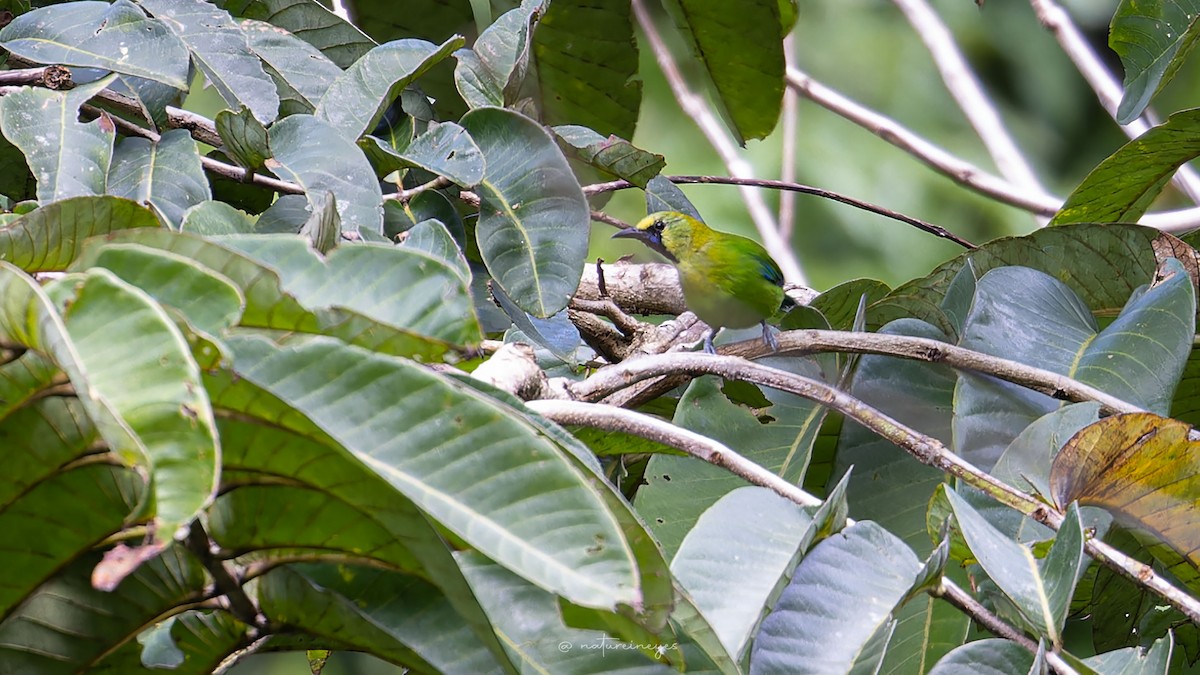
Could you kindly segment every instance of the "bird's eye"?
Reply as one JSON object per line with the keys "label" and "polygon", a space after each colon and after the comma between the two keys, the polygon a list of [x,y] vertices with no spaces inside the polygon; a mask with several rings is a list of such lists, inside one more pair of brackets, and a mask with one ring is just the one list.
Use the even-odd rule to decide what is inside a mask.
{"label": "bird's eye", "polygon": [[663,221],[655,221],[652,225],[650,229],[652,233],[657,234],[661,234],[665,226]]}

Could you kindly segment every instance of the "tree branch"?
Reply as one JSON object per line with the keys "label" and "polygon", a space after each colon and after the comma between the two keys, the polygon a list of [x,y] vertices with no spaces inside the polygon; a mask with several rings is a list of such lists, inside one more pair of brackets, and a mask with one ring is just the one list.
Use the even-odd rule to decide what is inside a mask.
{"label": "tree branch", "polygon": [[232,614],[241,621],[251,626],[262,627],[266,625],[266,619],[246,593],[240,582],[221,560],[217,559],[212,552],[212,542],[200,521],[197,519],[192,521],[185,543],[187,547],[200,561],[212,576],[217,589],[227,601]]}
{"label": "tree branch", "polygon": [[[682,110],[695,122],[724,163],[729,173],[738,178],[753,178],[753,171],[748,162],[741,158],[719,121],[702,98],[689,89],[642,0],[632,0],[633,14],[642,29],[664,75]],[[742,187],[741,194],[766,249],[779,265],[786,279],[791,282],[805,284],[806,277],[790,246],[781,235],[773,215],[761,195],[747,187]]]}
{"label": "tree branch", "polygon": [[[724,469],[754,485],[764,487],[801,506],[817,507],[823,502],[776,474],[745,458],[724,444],[655,417],[607,405],[555,400],[527,401],[526,407],[559,424],[580,426],[635,435],[681,450],[692,456]],[[1018,630],[984,607],[951,580],[943,577],[938,587],[927,590],[932,595],[943,598],[996,635],[1013,641],[1034,653],[1038,646]],[[1075,673],[1070,667],[1059,659],[1050,662],[1056,673]],[[847,526],[855,523],[854,519],[846,519]]]}
{"label": "tree branch", "polygon": [[[607,379],[620,378],[625,385],[652,377],[683,373],[695,376],[706,374],[754,383],[798,395],[845,415],[907,452],[922,463],[941,470],[986,493],[1000,503],[1010,507],[1057,531],[1062,523],[1063,515],[1041,501],[998,480],[955,455],[939,440],[919,433],[860,401],[822,382],[734,357],[689,353],[672,353],[653,356],[638,357],[600,370],[588,380],[569,390],[578,398],[583,398],[577,388],[587,388],[589,381],[604,372]],[[1200,623],[1200,601],[1175,587],[1150,568],[1099,540],[1090,539],[1085,542],[1085,552],[1120,574],[1157,593],[1194,622]]]}
{"label": "tree branch", "polygon": [[[927,48],[948,90],[984,144],[1001,174],[1019,189],[1038,198],[1051,198],[1007,130],[976,76],[965,60],[946,25],[925,0],[893,0]],[[1046,218],[1039,218],[1040,224],[1046,224]]]}
{"label": "tree branch", "polygon": [[[969,249],[976,248],[974,244],[941,227],[896,211],[829,190],[792,182],[779,180],[718,176],[672,175],[664,177],[673,183],[680,184],[718,184],[759,187],[808,194],[839,202],[911,225],[919,229],[949,240]],[[588,195],[636,187],[624,179],[589,185],[582,189]]]}

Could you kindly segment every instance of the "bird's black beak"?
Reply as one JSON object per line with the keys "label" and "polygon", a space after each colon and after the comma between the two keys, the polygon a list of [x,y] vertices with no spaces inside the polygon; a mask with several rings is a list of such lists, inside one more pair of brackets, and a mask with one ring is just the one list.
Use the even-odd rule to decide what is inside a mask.
{"label": "bird's black beak", "polygon": [[634,227],[627,227],[629,228],[622,229],[613,234],[611,238],[632,238],[644,241],[649,241],[649,233]]}

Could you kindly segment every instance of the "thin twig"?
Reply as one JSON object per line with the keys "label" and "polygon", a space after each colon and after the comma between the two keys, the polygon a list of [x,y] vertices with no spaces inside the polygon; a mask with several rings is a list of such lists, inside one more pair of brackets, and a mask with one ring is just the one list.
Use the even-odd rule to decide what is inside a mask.
{"label": "thin twig", "polygon": [[[995,107],[985,93],[982,86],[960,51],[945,23],[925,0],[892,0],[905,16],[927,48],[948,90],[985,146],[1001,174],[1021,191],[1040,197],[1050,197],[1004,125]],[[1040,224],[1046,224],[1046,218],[1040,218]]]}
{"label": "thin twig", "polygon": [[[741,158],[720,122],[703,99],[689,89],[642,0],[632,0],[632,10],[680,107],[697,125],[720,157],[731,175],[741,178],[754,178],[753,171],[748,162]],[[786,280],[796,283],[807,284],[805,275],[789,244],[781,236],[773,215],[761,195],[747,187],[741,187],[741,194],[766,249],[779,265]]]}
{"label": "thin twig", "polygon": [[[974,244],[941,227],[890,209],[832,191],[797,183],[778,180],[716,176],[672,175],[664,178],[678,184],[718,184],[759,187],[808,194],[836,201],[908,224],[969,249],[975,248]],[[635,187],[631,182],[621,180],[589,185],[584,187],[585,194],[593,194]]]}
{"label": "thin twig", "polygon": [[385,196],[385,199],[393,199],[405,203],[409,201],[425,191],[440,189],[450,186],[452,182],[443,176],[439,176],[428,182],[409,189],[400,191],[394,194]]}
{"label": "thin twig", "polygon": [[[904,450],[922,463],[943,471],[984,492],[1000,503],[1012,508],[1057,531],[1063,522],[1063,514],[1043,502],[985,473],[951,452],[941,441],[918,432],[873,408],[825,383],[735,357],[693,353],[670,353],[634,358],[599,370],[590,380],[605,372],[605,378],[621,380],[624,386],[649,378],[682,373],[696,376],[705,374],[754,383],[797,395],[839,412]],[[1085,551],[1092,557],[1141,586],[1152,590],[1194,622],[1200,623],[1200,600],[1177,588],[1152,569],[1099,540],[1089,539],[1084,544]],[[575,386],[570,392],[581,398]]]}
{"label": "thin twig", "polygon": [[215,557],[212,552],[212,542],[199,519],[192,521],[189,532],[185,540],[188,550],[192,552],[212,576],[217,589],[226,600],[233,615],[244,623],[253,626],[265,626],[266,620],[246,593],[240,582],[226,566],[224,562]]}
{"label": "thin twig", "polygon": [[[632,434],[681,450],[692,456],[725,469],[755,485],[767,488],[798,505],[808,507],[820,506],[821,501],[778,475],[745,458],[724,444],[655,417],[611,406],[570,401],[526,401],[527,407],[557,423]],[[1034,653],[1038,646],[1018,630],[984,607],[951,580],[943,578],[940,585],[927,591],[936,597],[942,597],[996,635],[1013,641]],[[1057,673],[1067,675],[1075,672],[1060,659],[1050,663]],[[855,524],[852,519],[847,519],[847,525]]]}
{"label": "thin twig", "polygon": [[[1104,64],[1063,8],[1053,0],[1029,0],[1039,22],[1050,32],[1093,90],[1105,111],[1115,119],[1122,96],[1122,85]],[[1185,165],[1180,168],[1170,180],[1195,203],[1200,203],[1200,178],[1195,171]],[[1123,132],[1132,139],[1142,135],[1153,123],[1144,115],[1122,127]]]}

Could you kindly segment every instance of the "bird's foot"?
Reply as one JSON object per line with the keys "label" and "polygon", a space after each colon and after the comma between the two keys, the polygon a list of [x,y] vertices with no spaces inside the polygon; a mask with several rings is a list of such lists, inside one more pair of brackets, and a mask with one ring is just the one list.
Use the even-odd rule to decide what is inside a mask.
{"label": "bird's foot", "polygon": [[779,351],[779,345],[774,333],[774,329],[764,320],[761,324],[763,341],[772,353]]}
{"label": "bird's foot", "polygon": [[713,343],[713,339],[718,329],[719,328],[712,328],[706,335],[704,339],[704,352],[710,354],[717,354],[717,351]]}

